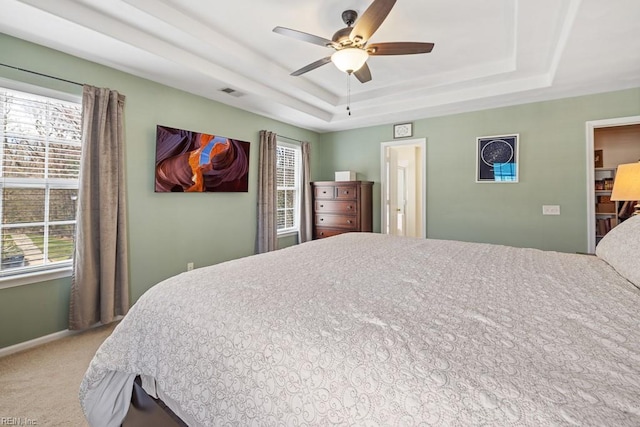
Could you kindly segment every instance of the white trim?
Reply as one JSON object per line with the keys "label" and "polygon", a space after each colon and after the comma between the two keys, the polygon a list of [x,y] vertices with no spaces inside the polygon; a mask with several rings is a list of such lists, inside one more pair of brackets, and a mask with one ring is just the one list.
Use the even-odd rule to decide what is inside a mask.
{"label": "white trim", "polygon": [[299,230],[296,228],[294,229],[288,229],[280,231],[277,233],[277,237],[279,238],[283,238],[292,236],[296,236],[299,234]]}
{"label": "white trim", "polygon": [[72,266],[65,266],[65,267],[31,272],[27,272],[10,276],[0,277],[0,290],[13,287],[25,285],[47,281],[61,278],[72,277]]}
{"label": "white trim", "polygon": [[18,352],[33,348],[62,338],[76,334],[81,331],[72,331],[67,329],[62,331],[57,332],[44,336],[10,346],[0,349],[0,357],[4,357]]}
{"label": "white trim", "polygon": [[384,233],[384,223],[389,220],[386,218],[385,199],[386,187],[387,185],[385,171],[386,167],[385,150],[387,147],[402,146],[406,145],[417,146],[421,148],[422,187],[423,195],[421,216],[422,228],[422,237],[427,238],[427,225],[426,221],[427,205],[427,196],[426,192],[427,188],[427,182],[426,178],[427,174],[426,163],[426,138],[417,138],[397,141],[382,142],[380,150],[380,167],[381,195],[381,233]]}
{"label": "white trim", "polygon": [[66,179],[54,178],[26,178],[4,177],[0,177],[0,185],[7,188],[35,188],[42,189],[48,187],[52,189],[79,189],[79,178],[70,178]]}
{"label": "white trim", "polygon": [[[62,225],[75,225],[77,219],[56,221],[50,220],[49,215],[51,192],[63,189],[79,190],[79,178],[30,178],[0,177],[0,193],[6,188],[33,188],[44,189],[44,210],[43,221],[27,223],[4,223],[1,228],[8,230],[13,228],[32,227],[43,227],[44,246],[43,251],[43,265],[34,265],[25,267],[13,268],[0,272],[0,289],[40,282],[72,276],[72,260],[57,262],[48,262],[49,234],[51,227]],[[82,99],[78,96],[16,81],[0,78],[0,92],[14,93],[22,99],[34,99],[41,103],[42,111],[49,111],[51,102],[62,103],[80,108],[82,107]],[[45,154],[44,176],[48,176],[51,158],[50,146],[54,141],[44,141],[46,149]],[[81,141],[69,141],[59,140],[75,147],[82,147]],[[0,158],[3,154],[4,144],[0,145]]]}
{"label": "white trim", "polygon": [[301,145],[296,143],[287,142],[276,138],[277,140],[277,145],[283,146],[286,147],[297,150],[301,150]]}
{"label": "white trim", "polygon": [[32,84],[10,79],[0,77],[0,85],[10,90],[40,96],[55,98],[62,101],[82,104],[82,89],[80,86],[78,94],[52,89],[42,86]]}
{"label": "white trim", "polygon": [[[100,326],[105,326],[101,323],[97,323],[86,329],[77,331],[68,329],[57,332],[27,341],[3,348],[0,348],[0,358],[22,351],[27,350],[54,341],[70,336],[75,335]],[[113,321],[119,321],[125,316],[116,316]]]}
{"label": "white trim", "polygon": [[587,224],[588,242],[587,253],[595,253],[596,244],[595,229],[595,189],[594,160],[595,138],[595,129],[600,128],[640,124],[640,116],[631,116],[618,118],[589,121],[586,122],[586,177],[587,183],[586,187],[587,195]]}
{"label": "white trim", "polygon": [[[277,230],[277,238],[284,237],[291,234],[298,234],[300,225],[300,214],[302,199],[301,201],[302,179],[302,148],[300,144],[298,144],[287,142],[277,139],[277,146],[289,149],[294,151],[295,163],[294,169],[296,182],[295,190],[294,211],[294,223],[293,227]],[[277,218],[277,207],[276,205],[276,220]],[[275,191],[279,191],[277,187]]]}

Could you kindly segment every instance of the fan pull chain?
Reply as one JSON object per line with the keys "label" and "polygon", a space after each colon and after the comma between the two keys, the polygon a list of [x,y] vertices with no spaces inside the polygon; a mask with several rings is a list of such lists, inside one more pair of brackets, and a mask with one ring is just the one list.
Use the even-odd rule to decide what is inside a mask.
{"label": "fan pull chain", "polygon": [[347,105],[346,109],[348,113],[349,116],[351,116],[351,112],[350,107],[351,98],[350,81],[351,73],[348,73],[347,76]]}

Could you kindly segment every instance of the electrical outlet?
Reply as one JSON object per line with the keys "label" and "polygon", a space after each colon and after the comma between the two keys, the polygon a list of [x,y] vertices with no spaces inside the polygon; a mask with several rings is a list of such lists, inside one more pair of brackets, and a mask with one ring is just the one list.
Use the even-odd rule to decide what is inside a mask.
{"label": "electrical outlet", "polygon": [[187,262],[187,271],[190,271],[194,269],[194,264],[193,262],[189,262],[188,264]]}
{"label": "electrical outlet", "polygon": [[542,208],[542,214],[545,215],[560,215],[560,205],[543,205]]}

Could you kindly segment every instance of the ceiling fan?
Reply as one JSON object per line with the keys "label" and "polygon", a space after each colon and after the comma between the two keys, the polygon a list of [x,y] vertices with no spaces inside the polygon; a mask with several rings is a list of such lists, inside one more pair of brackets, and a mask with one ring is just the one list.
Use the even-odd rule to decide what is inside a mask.
{"label": "ceiling fan", "polygon": [[347,26],[337,31],[333,36],[331,40],[296,30],[278,26],[273,29],[274,32],[303,41],[330,48],[336,50],[333,54],[305,66],[290,75],[298,76],[331,62],[335,64],[337,68],[349,74],[353,73],[362,84],[371,80],[371,72],[366,62],[369,56],[417,54],[431,52],[435,43],[409,42],[392,42],[368,44],[370,38],[383,22],[395,4],[397,0],[374,0],[358,20],[357,11],[347,10],[342,13],[342,20]]}

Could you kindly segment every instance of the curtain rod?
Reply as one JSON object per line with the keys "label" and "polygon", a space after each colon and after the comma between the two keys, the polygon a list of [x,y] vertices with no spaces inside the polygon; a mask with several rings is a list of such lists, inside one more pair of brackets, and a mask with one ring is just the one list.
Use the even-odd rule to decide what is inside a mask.
{"label": "curtain rod", "polygon": [[83,86],[83,84],[53,76],[26,69],[21,68],[14,66],[2,63],[0,63],[0,66],[2,66],[29,73],[49,78],[68,83],[80,86]]}
{"label": "curtain rod", "polygon": [[301,143],[303,143],[306,141],[302,141],[297,139],[282,135],[278,134],[277,135],[278,137],[287,139],[293,141]]}

